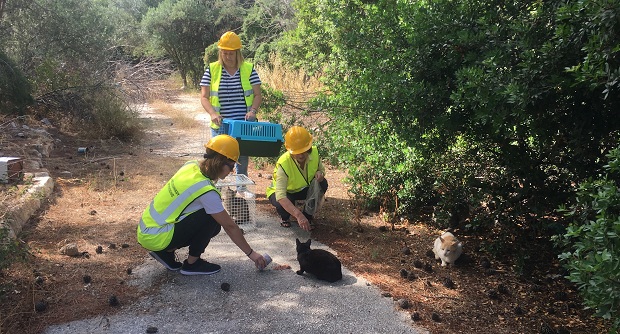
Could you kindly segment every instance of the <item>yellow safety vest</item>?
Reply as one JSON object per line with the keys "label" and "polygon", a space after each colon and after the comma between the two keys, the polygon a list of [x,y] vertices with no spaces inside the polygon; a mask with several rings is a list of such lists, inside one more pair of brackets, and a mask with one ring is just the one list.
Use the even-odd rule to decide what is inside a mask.
{"label": "yellow safety vest", "polygon": [[[219,61],[210,63],[211,84],[210,85],[210,103],[218,114],[220,113],[221,105],[219,99],[219,86],[220,84],[223,66]],[[252,104],[254,97],[252,86],[250,82],[250,78],[253,68],[253,64],[244,61],[239,68],[242,87],[246,104],[248,111]],[[220,127],[212,122],[211,127],[216,130]]]}
{"label": "yellow safety vest", "polygon": [[198,161],[187,161],[158,193],[148,207],[144,210],[139,224],[137,230],[137,241],[145,248],[152,251],[157,251],[165,249],[170,243],[172,239],[175,224],[191,213],[182,214],[185,208],[200,196],[210,191],[216,191],[221,198],[221,195],[211,180],[203,175],[200,170]]}
{"label": "yellow safety vest", "polygon": [[307,165],[308,178],[307,180],[289,152],[284,153],[278,160],[273,172],[272,184],[267,188],[266,193],[267,199],[276,191],[277,173],[278,167],[281,166],[288,177],[287,190],[288,193],[295,193],[300,191],[309,186],[315,175],[318,170],[319,162],[319,156],[317,147],[313,145]]}

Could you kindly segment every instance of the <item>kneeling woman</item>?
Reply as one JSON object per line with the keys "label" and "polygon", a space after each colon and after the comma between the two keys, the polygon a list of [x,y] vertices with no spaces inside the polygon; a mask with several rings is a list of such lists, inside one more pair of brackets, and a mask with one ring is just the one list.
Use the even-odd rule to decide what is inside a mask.
{"label": "kneeling woman", "polygon": [[[206,153],[203,160],[186,162],[166,184],[144,211],[137,230],[137,240],[145,249],[150,250],[149,254],[169,270],[178,270],[185,275],[213,274],[221,270],[221,266],[203,260],[201,256],[211,240],[223,228],[232,241],[254,262],[257,268],[265,268],[266,262],[262,255],[253,251],[245,239],[241,230],[223,207],[221,195],[214,185],[217,180],[224,178],[232,171],[239,156],[239,144],[235,139],[227,135],[219,135],[214,137],[205,145]],[[175,249],[189,246],[189,257],[182,263],[176,261]]]}
{"label": "kneeling woman", "polygon": [[309,231],[313,229],[312,223],[313,215],[296,207],[294,203],[298,200],[308,200],[310,186],[315,179],[318,183],[322,197],[328,189],[328,184],[325,178],[325,169],[320,159],[317,147],[313,145],[313,139],[311,135],[305,128],[298,126],[292,126],[285,135],[285,147],[288,151],[280,156],[275,166],[271,185],[266,189],[266,196],[274,207],[281,218],[281,227],[291,227],[290,217],[294,216],[302,230]]}

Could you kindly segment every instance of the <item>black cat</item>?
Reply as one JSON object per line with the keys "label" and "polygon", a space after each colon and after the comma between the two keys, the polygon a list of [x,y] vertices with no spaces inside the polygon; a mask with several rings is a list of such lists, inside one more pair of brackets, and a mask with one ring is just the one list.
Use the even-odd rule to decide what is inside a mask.
{"label": "black cat", "polygon": [[341,263],[336,256],[329,252],[321,249],[310,249],[311,239],[309,239],[304,243],[300,242],[299,239],[296,239],[297,258],[301,267],[296,273],[301,276],[305,271],[313,275],[318,279],[327,281],[332,283],[342,279]]}

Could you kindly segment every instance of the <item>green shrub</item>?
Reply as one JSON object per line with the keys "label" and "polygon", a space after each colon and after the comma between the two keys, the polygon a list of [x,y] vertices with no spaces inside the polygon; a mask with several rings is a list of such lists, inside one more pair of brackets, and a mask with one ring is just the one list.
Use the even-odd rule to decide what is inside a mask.
{"label": "green shrub", "polygon": [[26,257],[28,255],[28,251],[24,244],[20,243],[17,239],[10,237],[8,231],[7,227],[0,223],[0,271],[1,271],[7,268],[13,263],[19,261],[23,261]]}
{"label": "green shrub", "polygon": [[87,98],[92,107],[91,114],[92,123],[87,124],[86,128],[97,138],[107,139],[108,138],[117,138],[123,141],[128,141],[137,137],[141,132],[140,122],[136,111],[126,105],[122,98],[116,94],[114,90],[103,90]]}
{"label": "green shrub", "polygon": [[31,86],[18,67],[9,59],[7,55],[0,51],[0,113],[5,114],[15,113],[22,114],[24,113],[24,108],[33,101],[31,94]]}
{"label": "green shrub", "polygon": [[113,87],[102,85],[80,87],[76,89],[69,89],[56,91],[40,96],[37,101],[41,107],[38,117],[48,117],[64,131],[80,131],[92,138],[103,139],[116,138],[122,141],[128,141],[139,137],[141,133],[141,125],[137,113],[123,98],[120,92]]}
{"label": "green shrub", "polygon": [[582,183],[579,187],[577,193],[577,203],[571,206],[569,210],[561,209],[565,214],[573,219],[565,234],[554,237],[557,243],[568,248],[559,257],[569,271],[568,279],[577,284],[587,307],[596,310],[596,315],[606,319],[611,319],[615,330],[620,327],[620,193],[619,185],[620,159],[620,148],[616,148],[608,154],[609,164],[605,166],[607,173],[599,178]]}

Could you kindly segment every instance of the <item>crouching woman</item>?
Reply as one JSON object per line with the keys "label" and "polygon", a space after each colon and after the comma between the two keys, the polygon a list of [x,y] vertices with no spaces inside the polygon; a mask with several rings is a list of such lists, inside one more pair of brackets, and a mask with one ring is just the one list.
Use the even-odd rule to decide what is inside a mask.
{"label": "crouching woman", "polygon": [[[144,211],[137,229],[137,240],[149,253],[154,258],[169,270],[178,271],[185,275],[207,275],[219,272],[222,267],[202,259],[201,256],[212,238],[219,234],[222,227],[230,238],[255,264],[258,269],[267,266],[264,257],[253,250],[245,239],[241,230],[223,207],[221,195],[214,184],[232,171],[239,157],[239,143],[229,135],[217,135],[205,144],[206,152],[203,159],[186,162],[158,193],[150,204]],[[175,251],[183,247],[189,247],[189,256],[181,263],[176,260]]]}

